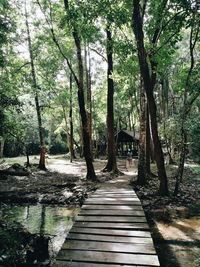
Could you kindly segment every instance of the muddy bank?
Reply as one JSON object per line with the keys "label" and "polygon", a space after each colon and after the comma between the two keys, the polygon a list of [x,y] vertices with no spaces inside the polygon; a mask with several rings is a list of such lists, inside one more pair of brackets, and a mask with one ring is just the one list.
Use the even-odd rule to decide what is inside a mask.
{"label": "muddy bank", "polygon": [[[29,175],[24,176],[0,174],[0,202],[7,203],[31,203],[54,204],[81,206],[86,198],[100,186],[104,182],[113,178],[113,175],[109,173],[103,173],[102,170],[106,162],[105,160],[95,160],[94,162],[97,178],[97,182],[91,182],[86,180],[86,166],[84,160],[75,160],[71,164],[68,159],[58,158],[54,158],[48,157],[49,162],[47,166],[48,170],[44,171],[39,170],[34,166],[28,170]],[[123,160],[119,165],[125,167],[125,163]],[[11,166],[7,165],[6,167],[10,168]]]}
{"label": "muddy bank", "polygon": [[161,267],[200,267],[200,183],[194,179],[195,177],[186,169],[185,175],[191,174],[184,177],[185,181],[180,187],[180,191],[177,196],[173,196],[172,192],[173,192],[175,182],[172,176],[169,180],[169,186],[171,194],[165,198],[157,194],[158,184],[157,178],[151,179],[146,187],[136,185],[133,180],[132,184],[141,201],[147,217],[149,225],[150,225],[155,246],[160,261]]}
{"label": "muddy bank", "polygon": [[87,198],[89,193],[94,191],[96,189],[96,185],[94,183],[90,183],[79,177],[50,171],[33,171],[27,176],[23,176],[7,175],[0,179],[0,202],[7,203],[40,203],[51,204],[74,205],[82,205],[83,201]]}

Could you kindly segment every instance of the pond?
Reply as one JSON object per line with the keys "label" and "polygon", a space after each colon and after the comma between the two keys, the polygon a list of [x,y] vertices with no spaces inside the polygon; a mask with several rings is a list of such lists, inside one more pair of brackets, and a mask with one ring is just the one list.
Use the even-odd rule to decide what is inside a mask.
{"label": "pond", "polygon": [[35,234],[47,235],[50,236],[49,249],[49,253],[51,258],[56,256],[62,245],[69,231],[72,226],[76,216],[80,209],[78,208],[72,208],[60,206],[52,206],[46,205],[39,204],[35,205],[28,205],[24,206],[14,205],[0,205],[0,217],[4,218],[8,222],[18,222],[22,224],[30,233]]}

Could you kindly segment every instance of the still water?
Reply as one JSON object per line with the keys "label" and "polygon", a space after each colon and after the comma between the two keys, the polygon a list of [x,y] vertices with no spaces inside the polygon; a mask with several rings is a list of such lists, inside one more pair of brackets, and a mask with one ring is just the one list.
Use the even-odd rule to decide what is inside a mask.
{"label": "still water", "polygon": [[57,254],[61,247],[68,233],[72,226],[76,216],[80,209],[78,208],[72,208],[57,206],[53,206],[37,204],[38,205],[18,206],[19,205],[14,206],[8,205],[0,207],[0,217],[4,218],[6,221],[11,222],[15,221],[21,223],[30,233],[35,234],[41,234],[50,236],[49,251],[51,257],[53,257]]}

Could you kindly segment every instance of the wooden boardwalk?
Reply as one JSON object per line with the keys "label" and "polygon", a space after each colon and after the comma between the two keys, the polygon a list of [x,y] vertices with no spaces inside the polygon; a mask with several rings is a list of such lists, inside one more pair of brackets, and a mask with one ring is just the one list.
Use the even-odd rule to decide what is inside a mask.
{"label": "wooden boardwalk", "polygon": [[141,204],[134,191],[127,188],[116,188],[112,189],[99,189],[88,199],[87,199],[82,207],[81,211],[67,237],[57,257],[55,266],[87,267],[120,266],[160,266],[159,263],[152,240],[148,225]]}

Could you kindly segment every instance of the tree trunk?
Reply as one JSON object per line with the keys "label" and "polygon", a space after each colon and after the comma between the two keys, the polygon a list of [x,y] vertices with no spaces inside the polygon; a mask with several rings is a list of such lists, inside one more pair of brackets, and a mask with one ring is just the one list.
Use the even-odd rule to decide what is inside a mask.
{"label": "tree trunk", "polygon": [[190,100],[186,99],[188,98],[189,89],[190,85],[190,80],[193,69],[195,65],[194,49],[198,39],[199,35],[199,27],[196,28],[196,33],[195,31],[195,27],[196,23],[195,22],[195,18],[197,18],[198,10],[197,12],[198,8],[196,5],[196,12],[193,13],[193,19],[194,21],[192,26],[191,24],[191,29],[189,42],[190,52],[190,66],[187,77],[185,85],[184,97],[183,104],[183,110],[181,118],[181,148],[179,165],[177,174],[176,179],[176,183],[174,193],[175,196],[177,194],[179,189],[179,185],[182,181],[183,177],[184,165],[185,162],[186,150],[187,134],[185,128],[185,122],[188,115],[189,114],[193,104],[195,101],[199,96],[200,92],[198,90],[194,96],[189,98],[191,99]]}
{"label": "tree trunk", "polygon": [[39,168],[45,170],[46,170],[45,161],[45,155],[46,151],[44,137],[43,129],[42,124],[41,111],[39,103],[38,92],[38,88],[36,78],[35,68],[33,54],[31,39],[29,27],[27,10],[25,10],[26,21],[27,33],[28,41],[29,53],[31,65],[31,71],[33,87],[35,92],[35,102],[37,115],[38,123],[39,134],[40,146],[40,153]]}
{"label": "tree trunk", "polygon": [[69,142],[70,158],[70,162],[72,162],[75,157],[74,149],[73,136],[73,111],[72,94],[72,74],[70,74],[70,106],[69,115],[70,127]]}
{"label": "tree trunk", "polygon": [[148,176],[151,176],[151,172],[150,161],[151,163],[150,156],[151,152],[150,152],[151,150],[150,146],[151,138],[150,133],[149,116],[149,111],[147,103],[146,104],[146,144],[145,148],[146,162],[146,172]]}
{"label": "tree trunk", "polygon": [[26,151],[26,155],[27,161],[25,166],[28,167],[26,168],[30,167],[30,162],[29,153],[28,144],[26,148],[25,149]]}
{"label": "tree trunk", "polygon": [[[84,88],[84,75],[82,58],[81,51],[81,40],[80,40],[78,32],[71,19],[68,0],[64,0],[64,7],[68,16],[68,19],[71,24],[72,28],[72,32],[76,48],[78,67],[78,80],[67,57],[64,56],[70,69],[70,70],[74,77],[77,84],[78,90],[78,98],[79,108],[81,119],[82,126],[83,146],[83,150],[87,168],[87,172],[86,179],[95,181],[96,180],[96,176],[93,165],[91,152],[90,149],[90,139],[89,128],[89,124],[85,107]],[[59,46],[59,50],[61,51],[60,48]]]}
{"label": "tree trunk", "polygon": [[89,127],[90,143],[90,148],[92,157],[93,159],[93,152],[92,135],[92,98],[91,83],[91,79],[90,58],[89,49],[88,52],[85,44],[85,73],[86,79],[87,97],[87,114]]}
{"label": "tree trunk", "polygon": [[143,84],[141,81],[140,96],[140,132],[139,145],[138,164],[138,173],[137,184],[141,185],[145,185],[146,183],[146,157],[145,153],[146,141],[146,107],[145,94]]}
{"label": "tree trunk", "polygon": [[0,136],[0,158],[4,157],[3,156],[4,146],[5,141],[2,136],[1,138]]}
{"label": "tree trunk", "polygon": [[157,167],[158,171],[158,176],[160,181],[159,192],[162,195],[168,195],[168,182],[164,162],[164,158],[158,134],[157,123],[157,113],[155,101],[153,94],[153,87],[150,75],[150,71],[149,69],[147,55],[145,50],[144,43],[143,25],[142,18],[140,14],[140,0],[133,0],[133,30],[135,35],[137,46],[137,50],[138,56],[141,75],[146,93],[147,97],[151,123],[151,128],[154,145],[155,157]]}
{"label": "tree trunk", "polygon": [[181,131],[181,146],[180,157],[178,169],[176,177],[176,182],[175,186],[174,195],[177,195],[179,190],[180,183],[182,183],[183,177],[184,167],[186,151],[186,147],[187,137],[186,132],[182,124]]}
{"label": "tree trunk", "polygon": [[112,36],[111,32],[108,26],[106,31],[107,39],[107,60],[108,64],[107,75],[107,87],[108,85],[107,94],[107,150],[108,160],[106,165],[104,169],[105,172],[118,172],[117,166],[116,155],[116,148],[114,132],[114,105],[113,101],[114,91],[114,84],[113,80],[111,76],[113,73],[113,51]]}
{"label": "tree trunk", "polygon": [[40,156],[39,165],[39,169],[46,170],[45,161],[46,148],[45,145],[44,137],[42,123],[41,112],[39,104],[38,94],[36,90],[35,95],[36,93],[35,97],[35,101],[37,114],[38,122],[39,131],[40,147]]}
{"label": "tree trunk", "polygon": [[83,143],[83,149],[84,155],[86,162],[87,168],[87,172],[86,179],[95,181],[96,179],[96,175],[94,169],[94,167],[92,161],[92,157],[90,149],[90,138],[89,127],[89,123],[85,107],[84,92],[84,83],[83,79],[84,75],[83,68],[81,52],[81,43],[78,34],[78,32],[74,30],[73,33],[74,40],[76,45],[79,75],[78,94],[79,109],[80,111],[82,125]]}

